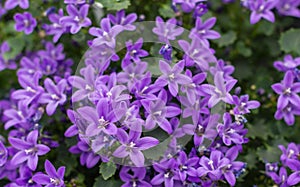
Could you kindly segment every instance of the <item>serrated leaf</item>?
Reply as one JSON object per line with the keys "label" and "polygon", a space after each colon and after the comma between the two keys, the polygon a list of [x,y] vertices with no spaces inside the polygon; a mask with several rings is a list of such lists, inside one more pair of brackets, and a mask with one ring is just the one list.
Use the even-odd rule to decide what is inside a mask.
{"label": "serrated leaf", "polygon": [[255,122],[255,125],[249,124],[247,124],[248,132],[247,136],[253,138],[260,138],[266,140],[269,138],[268,136],[272,135],[272,132],[268,125],[266,124],[264,120],[260,120]]}
{"label": "serrated leaf", "polygon": [[123,9],[125,9],[129,7],[131,3],[130,4],[130,0],[100,0],[99,2],[103,4],[103,6],[109,10],[118,10],[116,11]]}
{"label": "serrated leaf", "polygon": [[6,40],[8,43],[11,49],[9,52],[4,53],[4,57],[7,61],[9,59],[14,59],[17,55],[21,53],[25,46],[25,42],[23,38],[21,37],[24,35],[18,35],[17,37],[13,37],[9,38]]}
{"label": "serrated leaf", "polygon": [[279,41],[279,42],[281,49],[282,50],[287,53],[294,52],[300,55],[300,29],[291,29],[281,34]]}
{"label": "serrated leaf", "polygon": [[102,162],[100,166],[100,170],[99,171],[103,178],[105,180],[109,179],[111,177],[115,174],[116,170],[117,169],[115,164],[112,162]]}
{"label": "serrated leaf", "polygon": [[222,37],[219,39],[217,40],[213,40],[219,45],[217,46],[221,47],[227,46],[234,43],[237,38],[237,36],[235,32],[234,31],[230,31],[226,33],[221,35]]}
{"label": "serrated leaf", "polygon": [[108,180],[104,180],[100,175],[98,178],[97,177],[93,186],[94,187],[119,187],[123,184],[122,181],[118,180],[114,180],[112,179]]}

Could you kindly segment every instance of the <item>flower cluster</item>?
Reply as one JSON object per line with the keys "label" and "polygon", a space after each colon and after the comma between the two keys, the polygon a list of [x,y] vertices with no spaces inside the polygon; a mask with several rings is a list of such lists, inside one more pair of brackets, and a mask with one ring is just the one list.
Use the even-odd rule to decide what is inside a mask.
{"label": "flower cluster", "polygon": [[244,0],[240,2],[242,3],[242,5],[251,11],[250,22],[252,24],[259,22],[262,18],[268,21],[273,22],[275,21],[275,16],[273,12],[271,10],[276,9],[279,15],[286,16],[291,16],[299,18],[300,16],[300,9],[298,8],[300,4],[300,0]]}
{"label": "flower cluster", "polygon": [[300,98],[298,94],[300,91],[300,84],[298,80],[299,75],[299,71],[297,68],[300,63],[300,58],[295,58],[295,59],[290,55],[286,55],[283,61],[278,61],[274,62],[274,66],[277,70],[285,73],[284,78],[281,82],[282,83],[277,83],[272,85],[272,89],[279,95],[277,103],[277,110],[275,114],[275,119],[279,120],[284,119],[285,122],[289,125],[293,125],[295,121],[295,115],[300,115]]}
{"label": "flower cluster", "polygon": [[266,174],[270,177],[271,177],[274,182],[279,185],[283,187],[293,186],[299,184],[300,180],[299,171],[300,173],[300,168],[299,153],[300,149],[299,148],[300,146],[295,144],[296,143],[289,143],[287,147],[287,148],[282,145],[278,146],[282,153],[280,157],[280,167],[279,169],[278,163],[267,163],[266,166]]}

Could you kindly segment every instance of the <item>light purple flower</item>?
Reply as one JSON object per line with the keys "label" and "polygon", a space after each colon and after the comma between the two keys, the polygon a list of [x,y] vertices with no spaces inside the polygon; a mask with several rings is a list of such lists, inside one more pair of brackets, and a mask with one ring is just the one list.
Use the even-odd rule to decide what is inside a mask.
{"label": "light purple flower", "polygon": [[119,33],[123,31],[124,28],[122,26],[118,25],[116,25],[112,27],[108,18],[105,18],[100,21],[101,28],[93,27],[89,29],[89,33],[93,36],[95,36],[98,38],[93,39],[93,43],[91,43],[95,46],[99,46],[103,44],[105,44],[110,47],[113,48],[115,48],[116,42],[116,37]]}
{"label": "light purple flower", "polygon": [[300,65],[300,57],[298,57],[294,59],[293,59],[292,55],[285,55],[283,61],[275,61],[274,63],[274,67],[279,71],[285,72],[289,70],[292,70],[296,68]]}
{"label": "light purple flower", "polygon": [[181,74],[184,69],[185,65],[185,61],[182,60],[175,64],[173,68],[171,68],[169,64],[162,60],[160,60],[159,63],[160,71],[164,74],[160,76],[155,83],[157,86],[162,87],[168,85],[168,88],[171,94],[175,97],[178,93],[178,85],[184,85],[191,84],[192,82],[191,78],[183,74]]}
{"label": "light purple flower", "polygon": [[47,92],[43,93],[39,99],[39,103],[47,104],[46,109],[46,111],[49,116],[53,115],[58,105],[63,105],[66,101],[65,88],[66,90],[67,83],[65,79],[63,79],[57,83],[57,85],[49,78],[47,78],[44,82],[44,87],[45,87]]}
{"label": "light purple flower", "polygon": [[251,1],[251,3],[249,5],[250,10],[252,11],[250,17],[250,23],[253,24],[257,23],[262,18],[263,18],[271,22],[273,22],[275,21],[275,17],[272,11],[270,10],[274,8],[277,2],[277,0],[254,0],[256,1]]}
{"label": "light purple flower", "polygon": [[35,18],[33,17],[32,17],[31,13],[27,12],[22,13],[24,14],[18,13],[14,15],[14,19],[16,23],[15,22],[15,27],[16,31],[22,32],[23,30],[26,35],[27,35],[31,34],[36,26],[37,26],[37,22]]}
{"label": "light purple flower", "polygon": [[144,165],[145,159],[143,154],[141,151],[149,149],[160,143],[157,139],[150,137],[144,137],[140,138],[141,134],[141,132],[135,131],[132,128],[129,132],[129,136],[123,129],[118,129],[118,131],[117,135],[118,139],[121,144],[121,146],[116,149],[113,154],[113,156],[120,158],[124,158],[128,156],[129,156],[134,165],[138,167],[143,167]]}
{"label": "light purple flower", "polygon": [[179,176],[175,175],[176,173],[175,169],[176,167],[176,161],[175,159],[171,159],[160,163],[155,163],[153,166],[153,167],[158,174],[153,177],[151,181],[151,184],[155,186],[160,185],[163,183],[165,187],[173,187],[174,185],[174,180],[177,179],[179,180]]}
{"label": "light purple flower", "polygon": [[276,111],[274,116],[276,120],[278,120],[285,119],[283,120],[287,123],[286,124],[290,126],[294,124],[295,120],[295,115],[300,115],[300,108],[297,106],[293,105],[289,103],[286,107],[282,108],[277,108],[277,111]]}
{"label": "light purple flower", "polygon": [[177,36],[181,35],[184,31],[184,29],[179,27],[180,28],[175,28],[177,27],[176,22],[178,21],[174,18],[170,18],[172,19],[167,20],[167,22],[163,22],[165,21],[160,17],[156,17],[156,27],[154,27],[152,31],[157,35],[159,36],[160,41],[168,44],[169,42],[169,40],[175,40]]}
{"label": "light purple flower", "polygon": [[276,8],[281,15],[287,16],[291,16],[295,17],[300,18],[300,10],[298,8],[300,4],[300,1],[298,0],[278,0],[277,5],[276,3]]}
{"label": "light purple flower", "polygon": [[33,180],[37,183],[42,185],[46,185],[48,187],[63,187],[65,186],[64,182],[64,178],[65,168],[64,166],[61,167],[56,171],[55,167],[53,166],[49,160],[46,160],[44,166],[47,174],[39,173],[38,173],[33,176]]}
{"label": "light purple flower", "polygon": [[66,4],[70,4],[81,5],[86,3],[86,0],[64,0],[65,5]]}
{"label": "light purple flower", "polygon": [[202,91],[206,96],[207,94],[211,97],[210,98],[208,102],[208,107],[211,108],[213,107],[221,101],[225,102],[226,103],[231,104],[233,103],[233,99],[230,93],[229,94],[230,91],[234,86],[237,82],[237,80],[233,79],[229,80],[225,82],[223,75],[225,73],[221,72],[217,72],[214,77],[214,84],[216,85],[205,84],[201,85],[199,90]]}
{"label": "light purple flower", "polygon": [[65,16],[61,18],[60,17],[60,22],[62,25],[69,26],[71,27],[70,32],[73,34],[78,33],[82,27],[88,27],[92,24],[90,19],[87,17],[89,8],[89,6],[90,5],[86,4],[82,6],[81,6],[79,10],[77,9],[75,5],[68,5],[67,8],[66,8],[69,15],[70,16]]}
{"label": "light purple flower", "polygon": [[133,44],[131,40],[127,42],[126,43],[127,52],[123,60],[124,61],[128,61],[133,60],[135,62],[139,62],[141,57],[145,57],[149,55],[149,53],[145,50],[142,49],[143,42],[143,38],[140,38]]}
{"label": "light purple flower", "polygon": [[286,149],[283,145],[279,145],[278,148],[282,151],[282,155],[280,157],[281,162],[285,165],[286,165],[286,163],[290,160],[297,160],[298,158],[298,156],[300,152],[299,148],[294,142],[288,144],[287,148]]}
{"label": "light purple flower", "polygon": [[112,24],[117,25],[122,25],[125,30],[134,31],[136,27],[132,24],[137,20],[137,14],[135,13],[128,14],[126,17],[125,12],[125,10],[121,10],[116,13],[116,16],[112,15],[113,14],[108,14],[107,18],[108,17]]}
{"label": "light purple flower", "polygon": [[11,49],[8,43],[7,42],[3,42],[0,46],[0,71],[1,71],[5,69],[16,69],[17,67],[17,66],[14,60],[12,59],[5,59],[4,57],[5,53],[9,52]]}
{"label": "light purple flower", "polygon": [[25,9],[29,8],[29,0],[6,0],[5,5],[5,9],[9,10],[12,9],[13,9],[17,6],[19,6],[23,9]]}
{"label": "light purple flower", "polygon": [[197,4],[197,3],[202,2],[207,0],[173,0],[172,2],[175,4],[180,4],[182,8],[183,11],[187,13],[191,12],[194,9]]}
{"label": "light purple flower", "polygon": [[249,95],[243,95],[239,97],[235,95],[233,97],[233,101],[235,106],[234,110],[235,114],[239,114],[243,115],[249,113],[251,109],[255,109],[259,107],[260,105],[261,104],[257,101],[249,101]]}
{"label": "light purple flower", "polygon": [[300,106],[300,97],[296,94],[300,92],[300,83],[294,83],[294,79],[295,79],[294,75],[292,71],[288,71],[287,73],[286,71],[284,78],[281,83],[277,83],[272,85],[272,89],[278,94],[280,95],[277,101],[277,107],[278,109],[282,109],[286,107],[287,106],[289,102],[296,106]]}
{"label": "light purple flower", "polygon": [[88,136],[93,136],[97,135],[102,132],[103,132],[109,135],[115,135],[117,132],[117,128],[114,123],[115,122],[120,118],[123,116],[116,116],[117,113],[114,110],[107,99],[103,98],[98,101],[96,108],[90,107],[91,106],[86,106],[78,108],[77,111],[81,116],[89,122],[91,122],[88,126],[85,133]]}
{"label": "light purple flower", "polygon": [[11,145],[15,148],[19,150],[13,157],[11,161],[14,165],[17,165],[23,163],[27,160],[27,165],[31,170],[35,170],[37,168],[38,160],[38,156],[44,155],[50,151],[50,149],[48,146],[41,144],[37,144],[38,136],[39,133],[38,130],[33,130],[35,131],[30,132],[26,138],[26,140],[19,139],[10,137],[8,139]]}
{"label": "light purple flower", "polygon": [[2,167],[6,162],[8,157],[8,153],[7,149],[2,142],[1,140],[0,143],[0,167]]}
{"label": "light purple flower", "polygon": [[42,185],[38,184],[32,180],[33,174],[33,173],[30,168],[29,168],[26,166],[21,166],[19,170],[20,176],[20,177],[15,180],[15,181],[18,186],[35,187],[42,187]]}

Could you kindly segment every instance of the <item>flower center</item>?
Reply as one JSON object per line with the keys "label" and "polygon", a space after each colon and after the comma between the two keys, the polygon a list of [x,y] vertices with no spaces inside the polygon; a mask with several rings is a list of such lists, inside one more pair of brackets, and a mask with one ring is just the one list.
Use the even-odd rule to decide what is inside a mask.
{"label": "flower center", "polygon": [[51,94],[51,98],[54,100],[59,100],[60,98],[55,94]]}
{"label": "flower center", "polygon": [[104,128],[109,124],[109,122],[105,120],[103,116],[98,120],[99,125],[98,123],[98,127],[99,129]]}
{"label": "flower center", "polygon": [[85,88],[86,90],[91,91],[92,89],[92,87],[87,84],[86,84]]}
{"label": "flower center", "polygon": [[27,155],[32,154],[32,155],[36,153],[38,150],[36,147],[32,147],[34,148],[26,149],[25,150],[25,154]]}
{"label": "flower center", "polygon": [[171,81],[174,80],[175,76],[173,72],[172,74],[171,74],[168,76]]}
{"label": "flower center", "polygon": [[215,170],[214,167],[213,163],[215,163],[211,160],[209,160],[208,165],[212,168],[210,169]]}
{"label": "flower center", "polygon": [[26,88],[26,91],[33,92],[31,93],[36,93],[36,91],[30,87],[28,85]]}
{"label": "flower center", "polygon": [[284,90],[284,94],[287,95],[291,94],[291,88],[288,88]]}
{"label": "flower center", "polygon": [[60,180],[55,178],[50,178],[50,183],[56,185],[54,186],[58,186],[60,184]]}

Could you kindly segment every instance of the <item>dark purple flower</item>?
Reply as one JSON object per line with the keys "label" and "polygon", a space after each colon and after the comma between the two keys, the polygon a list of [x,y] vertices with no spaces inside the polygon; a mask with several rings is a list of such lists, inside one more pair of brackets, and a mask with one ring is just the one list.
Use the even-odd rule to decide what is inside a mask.
{"label": "dark purple flower", "polygon": [[272,11],[270,10],[274,8],[277,2],[277,0],[256,0],[250,2],[249,7],[252,12],[251,13],[250,19],[250,23],[253,24],[257,23],[261,18],[263,18],[271,22],[273,22],[275,21],[275,17]]}
{"label": "dark purple flower", "polygon": [[19,170],[20,176],[17,180],[16,178],[16,183],[18,186],[31,187],[42,187],[42,185],[38,184],[34,181],[33,182],[32,176],[33,178],[33,172],[26,166],[21,166]]}
{"label": "dark purple flower", "polygon": [[2,167],[6,162],[8,157],[8,153],[7,149],[4,145],[0,139],[0,167]]}
{"label": "dark purple flower", "polygon": [[82,6],[81,6],[79,10],[77,9],[75,5],[67,5],[67,8],[66,8],[69,15],[70,16],[65,16],[61,18],[60,17],[60,22],[62,25],[69,26],[71,27],[70,32],[73,34],[78,33],[82,27],[88,27],[92,24],[90,19],[87,17],[89,8],[89,6],[90,5],[86,4]]}
{"label": "dark purple flower", "polygon": [[243,115],[249,113],[251,109],[255,109],[259,107],[260,105],[261,104],[257,101],[249,101],[249,95],[243,95],[239,98],[238,96],[234,95],[233,97],[233,101],[235,106],[234,110],[235,114],[241,114]]}
{"label": "dark purple flower", "polygon": [[300,83],[294,83],[294,79],[295,79],[294,75],[292,71],[288,71],[285,75],[283,80],[281,83],[277,83],[272,85],[272,88],[276,93],[280,95],[277,102],[277,107],[278,109],[282,109],[286,107],[287,106],[289,102],[296,106],[300,106],[300,97],[296,94],[300,92]]}
{"label": "dark purple flower", "polygon": [[16,21],[15,27],[16,31],[20,31],[18,32],[25,31],[23,32],[27,35],[33,32],[34,28],[37,26],[37,22],[35,18],[33,17],[32,17],[31,13],[27,12],[22,13],[24,14],[19,13],[15,14],[14,17],[15,23]]}
{"label": "dark purple flower", "polygon": [[61,167],[56,171],[55,167],[53,166],[49,160],[46,160],[44,166],[47,174],[39,173],[35,174],[33,177],[33,181],[34,181],[38,184],[45,185],[48,187],[65,187],[64,180],[65,167]]}
{"label": "dark purple flower", "polygon": [[136,131],[132,128],[129,132],[129,136],[123,129],[118,129],[118,131],[117,135],[118,139],[121,144],[121,146],[116,149],[113,154],[113,156],[120,158],[124,158],[128,156],[129,156],[134,165],[138,167],[143,167],[144,165],[145,159],[143,153],[140,151],[146,150],[155,146],[160,143],[157,139],[150,137],[144,137],[140,138],[141,134],[141,132]]}
{"label": "dark purple flower", "polygon": [[37,168],[38,160],[38,156],[44,155],[50,151],[50,149],[48,146],[41,144],[37,144],[38,136],[39,132],[37,130],[33,130],[35,131],[30,132],[26,138],[26,140],[19,139],[10,137],[8,139],[11,145],[15,148],[19,150],[13,157],[11,161],[14,165],[17,165],[23,163],[27,160],[27,165],[31,170],[35,170]]}
{"label": "dark purple flower", "polygon": [[39,99],[38,102],[40,103],[47,104],[46,111],[49,116],[53,115],[58,105],[63,105],[66,101],[66,97],[65,92],[64,94],[67,85],[67,81],[64,79],[63,79],[57,83],[57,85],[49,78],[47,78],[44,82],[44,87],[45,87],[47,92],[43,93]]}
{"label": "dark purple flower", "polygon": [[108,17],[112,24],[117,25],[122,25],[124,29],[125,30],[134,31],[136,27],[131,23],[134,23],[137,19],[137,14],[135,13],[128,14],[126,17],[125,12],[125,10],[121,10],[116,13],[116,16],[112,15],[113,14],[108,14],[107,18]]}
{"label": "dark purple flower", "polygon": [[6,0],[5,5],[5,9],[9,10],[12,9],[13,9],[17,6],[19,6],[23,9],[25,9],[29,8],[29,0]]}
{"label": "dark purple flower", "polygon": [[93,151],[88,144],[84,141],[79,141],[78,143],[70,148],[69,151],[74,154],[81,154],[80,157],[80,163],[83,167],[85,164],[87,168],[91,168],[95,166],[99,161],[100,160],[100,156]]}
{"label": "dark purple flower", "polygon": [[[136,186],[147,187],[151,187],[151,185],[147,182],[144,180],[146,175],[146,169],[143,167],[129,167],[123,166],[120,172],[120,177],[123,182],[126,182],[120,187],[131,187]],[[129,172],[132,171],[132,174]]]}
{"label": "dark purple flower", "polygon": [[292,160],[292,162],[288,165],[289,167],[293,172],[287,179],[287,183],[289,186],[293,186],[299,183],[300,181],[300,162],[297,160]]}
{"label": "dark purple flower", "polygon": [[241,144],[245,142],[244,141],[243,135],[245,135],[247,131],[247,129],[243,129],[243,125],[239,125],[235,123],[232,123],[232,119],[229,113],[225,113],[223,117],[223,124],[220,123],[217,127],[217,128],[219,135],[222,139],[225,145],[229,146],[233,143],[237,144]]}
{"label": "dark purple flower", "polygon": [[175,169],[176,167],[176,160],[174,159],[169,159],[171,160],[167,160],[161,163],[155,163],[153,166],[154,169],[158,174],[152,178],[151,183],[151,184],[155,186],[157,185],[161,185],[163,182],[165,187],[173,187],[174,185],[174,179],[179,179],[177,175],[175,175],[176,173]]}
{"label": "dark purple flower", "polygon": [[288,187],[289,185],[288,186],[287,181],[288,177],[287,172],[285,167],[281,167],[279,171],[279,175],[275,172],[267,172],[267,175],[271,177],[274,182],[279,185],[281,186],[279,187]]}
{"label": "dark purple flower", "polygon": [[184,69],[185,65],[185,61],[182,60],[175,64],[173,68],[171,68],[169,64],[164,61],[160,60],[159,63],[160,71],[164,74],[160,76],[155,83],[157,86],[162,87],[168,85],[168,88],[171,94],[175,97],[178,93],[178,85],[184,85],[191,84],[192,82],[191,78],[183,74],[181,74]]}
{"label": "dark purple flower", "polygon": [[283,61],[275,61],[274,63],[274,67],[279,71],[285,72],[289,70],[292,70],[296,68],[300,65],[300,57],[293,59],[292,55],[285,55]]}
{"label": "dark purple flower", "polygon": [[199,163],[200,165],[200,166],[197,170],[199,178],[200,177],[207,175],[208,175],[209,178],[214,181],[220,180],[223,174],[222,169],[223,168],[227,166],[230,162],[231,161],[227,158],[224,158],[221,152],[217,150],[211,151],[210,158],[205,157],[207,156],[202,156]]}
{"label": "dark purple flower", "polygon": [[163,45],[159,51],[159,54],[162,55],[165,60],[170,61],[172,60],[172,50],[173,52],[172,46],[168,45],[170,44],[166,44],[164,45]]}
{"label": "dark purple flower", "polygon": [[164,21],[160,16],[156,17],[156,27],[154,27],[152,31],[157,35],[159,36],[160,41],[168,44],[169,42],[169,40],[175,40],[177,36],[181,35],[183,33],[184,29],[182,28],[175,28],[177,27],[176,22],[177,24],[177,20],[174,18],[169,19],[166,23]]}
{"label": "dark purple flower", "polygon": [[198,166],[199,159],[198,157],[194,157],[188,158],[185,152],[184,151],[180,151],[178,154],[177,161],[178,168],[177,169],[177,174],[179,179],[183,182],[185,182],[188,176],[198,177],[197,176],[197,171],[196,166]]}
{"label": "dark purple flower", "polygon": [[199,90],[205,94],[203,95],[207,95],[207,93],[210,97],[209,101],[208,102],[208,107],[211,108],[213,107],[221,101],[225,102],[226,103],[231,104],[233,103],[233,99],[230,93],[229,94],[230,91],[234,86],[237,82],[237,80],[233,79],[226,81],[225,82],[223,75],[225,74],[222,72],[217,72],[214,77],[214,84],[216,85],[205,84],[201,85]]}
{"label": "dark purple flower", "polygon": [[208,8],[206,4],[202,3],[200,3],[196,5],[193,15],[196,19],[196,17],[200,17],[202,16],[208,12]]}
{"label": "dark purple flower", "polygon": [[205,1],[206,0],[173,0],[171,1],[175,4],[180,4],[182,8],[183,11],[189,13],[187,12],[191,12],[194,9],[197,4],[197,3]]}

